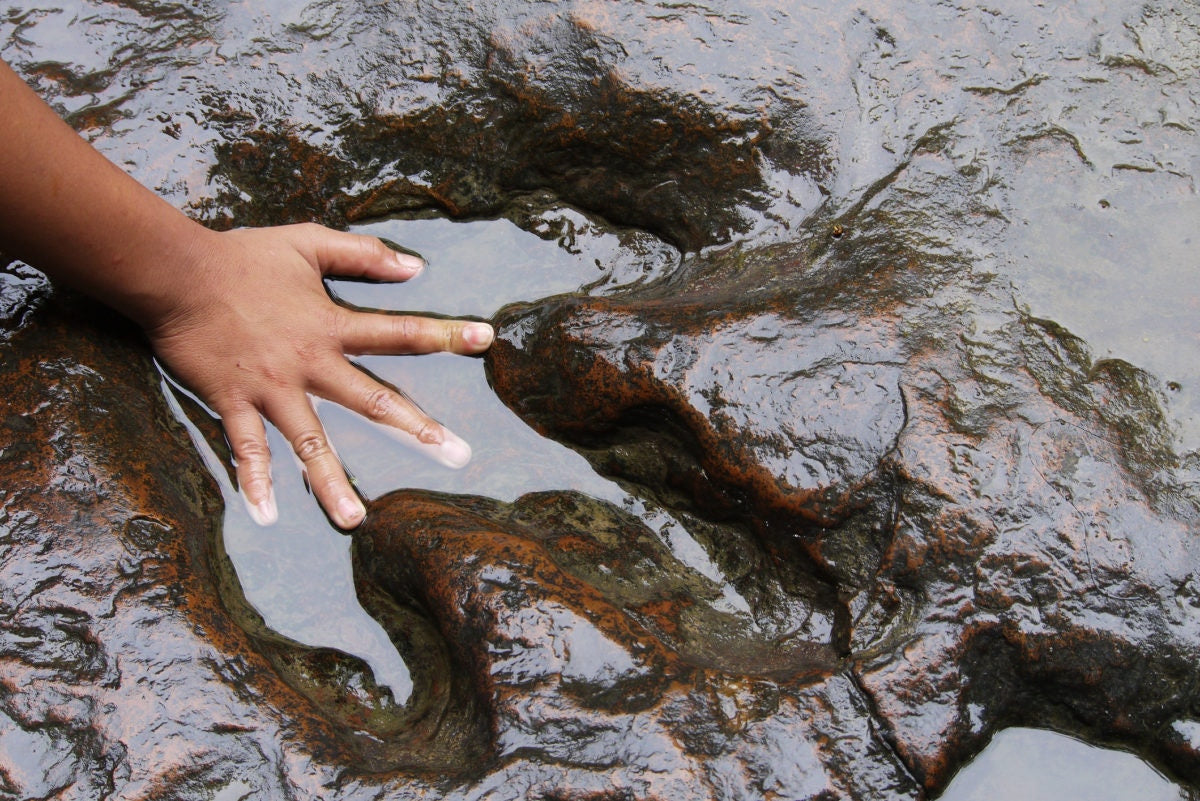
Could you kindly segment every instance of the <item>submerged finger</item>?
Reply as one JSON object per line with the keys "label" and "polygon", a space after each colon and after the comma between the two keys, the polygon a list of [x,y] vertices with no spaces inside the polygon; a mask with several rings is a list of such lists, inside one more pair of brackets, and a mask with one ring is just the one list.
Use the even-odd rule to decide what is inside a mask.
{"label": "submerged finger", "polygon": [[222,423],[233,454],[238,484],[249,514],[259,526],[273,525],[278,519],[278,512],[271,475],[270,452],[262,419],[255,407],[248,405],[229,410],[222,414]]}
{"label": "submerged finger", "polygon": [[347,363],[344,368],[330,373],[316,386],[321,396],[386,427],[390,435],[417,451],[448,467],[457,469],[467,465],[472,455],[469,444],[428,415],[402,393]]}
{"label": "submerged finger", "polygon": [[421,354],[447,352],[467,355],[481,353],[490,346],[494,338],[494,329],[487,323],[464,320],[452,320],[410,315],[400,315],[364,312],[347,312],[341,328],[342,345],[347,352],[364,355],[370,354],[387,355]]}
{"label": "submerged finger", "polygon": [[267,410],[270,417],[282,434],[287,438],[304,469],[309,487],[328,516],[339,528],[350,529],[357,527],[365,517],[365,507],[351,486],[343,466],[307,396]]}

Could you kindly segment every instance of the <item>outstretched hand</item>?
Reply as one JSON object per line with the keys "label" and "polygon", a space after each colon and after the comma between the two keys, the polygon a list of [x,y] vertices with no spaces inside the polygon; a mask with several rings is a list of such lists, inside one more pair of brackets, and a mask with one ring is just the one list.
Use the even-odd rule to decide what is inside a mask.
{"label": "outstretched hand", "polygon": [[0,64],[0,244],[9,253],[115,307],[142,325],[166,366],[221,416],[235,459],[239,483],[254,520],[267,525],[277,519],[263,415],[287,437],[307,470],[309,485],[333,522],[346,529],[356,527],[366,515],[313,409],[309,395],[321,396],[407,434],[417,446],[445,464],[462,467],[471,456],[467,445],[392,389],[382,385],[347,361],[346,354],[480,353],[490,345],[494,331],[485,323],[357,312],[335,305],[322,286],[324,274],[388,281],[407,280],[422,270],[421,259],[392,251],[375,238],[337,232],[311,224],[216,233],[191,220],[131,178],[74,133],[4,62]]}
{"label": "outstretched hand", "polygon": [[377,239],[304,224],[284,227],[207,232],[192,249],[185,281],[188,290],[174,293],[176,303],[143,320],[155,351],[176,377],[220,415],[236,462],[237,479],[253,519],[266,526],[277,519],[263,416],[288,439],[307,472],[309,485],[334,524],[348,530],[364,520],[365,508],[352,487],[312,405],[310,394],[325,398],[410,436],[413,444],[447,466],[462,467],[471,457],[468,445],[391,388],[380,383],[347,361],[346,354],[482,353],[492,343],[493,329],[486,323],[352,311],[334,303],[326,293],[321,277],[333,275],[399,282],[417,275],[425,264],[417,257],[393,251]]}

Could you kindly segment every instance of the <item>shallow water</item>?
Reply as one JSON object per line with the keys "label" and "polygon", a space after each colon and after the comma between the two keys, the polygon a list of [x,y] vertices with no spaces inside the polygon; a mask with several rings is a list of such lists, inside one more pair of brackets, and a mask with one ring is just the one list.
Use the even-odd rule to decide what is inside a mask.
{"label": "shallow water", "polygon": [[[450,493],[482,495],[508,501],[532,491],[571,488],[618,503],[625,495],[614,484],[597,476],[578,454],[537,434],[498,401],[487,385],[481,360],[443,354],[403,358],[368,357],[358,360],[362,366],[401,391],[473,445],[473,460],[462,470],[453,470],[413,452],[383,428],[330,403],[318,403],[318,411],[359,492],[370,500],[398,488],[418,488]],[[228,500],[224,528],[225,546],[247,598],[273,630],[307,645],[336,648],[364,659],[398,699],[407,699],[411,686],[405,666],[381,627],[362,610],[354,594],[349,555],[350,537],[330,525],[306,487],[285,439],[269,426],[280,520],[265,530],[252,522],[226,478],[222,486]],[[356,232],[380,236],[425,256],[429,263],[422,275],[405,284],[331,282],[331,291],[345,302],[364,307],[395,311],[429,309],[457,316],[489,317],[503,304],[548,293],[572,291],[603,277],[596,264],[501,220],[460,223],[433,219],[383,222],[357,227]]]}
{"label": "shallow water", "polygon": [[[469,466],[456,472],[413,453],[378,426],[327,403],[318,408],[358,489],[369,499],[404,486],[512,501],[524,493],[569,488],[633,509],[639,502],[610,480],[601,477],[575,452],[536,433],[497,400],[483,376],[482,361],[445,355],[400,358],[370,357],[360,361],[376,375],[405,391],[428,412],[471,442],[475,454]],[[281,437],[272,429],[271,447],[276,455],[275,477],[281,513],[279,524],[264,530],[253,523],[226,483],[225,544],[247,597],[274,630],[307,645],[336,648],[364,659],[397,699],[407,698],[411,685],[406,666],[379,625],[361,609],[354,594],[349,559],[349,536],[331,527],[303,483]],[[637,260],[603,234],[571,240],[540,238],[504,220],[465,222],[434,219],[386,221],[354,227],[356,232],[379,236],[426,256],[429,268],[410,284],[381,285],[332,281],[330,290],[343,301],[362,307],[396,310],[439,309],[456,315],[488,317],[504,304],[567,291],[610,278],[589,257],[591,244],[607,248],[605,263]],[[1096,746],[1048,731],[1017,728],[1002,731],[939,797],[945,801],[1085,799],[1092,801],[1173,801],[1191,796],[1135,755]],[[702,573],[716,570],[695,540],[680,541],[682,528],[660,520],[661,535],[683,561]],[[664,263],[673,258],[668,248],[657,254]],[[729,603],[732,611],[739,609],[736,594]],[[1062,300],[1078,296],[1059,291]]]}
{"label": "shallow water", "polygon": [[[1195,4],[1137,17],[1117,3],[992,11],[913,6],[898,16],[884,4],[858,6],[749,4],[743,9],[631,4],[581,4],[577,11],[604,46],[618,40],[625,55],[614,68],[633,86],[679,90],[669,98],[703,98],[735,119],[756,117],[760,101],[780,117],[764,148],[762,203],[729,213],[736,220],[713,247],[789,240],[812,214],[843,212],[903,161],[897,184],[929,207],[979,204],[947,223],[930,210],[897,236],[962,234],[953,245],[972,252],[974,268],[1012,282],[1014,303],[1081,336],[1097,356],[1123,359],[1154,374],[1166,392],[1180,452],[1200,448],[1200,202],[1197,198]],[[479,76],[476,47],[494,55],[532,29],[553,47],[558,28],[538,29],[536,10],[478,3],[484,35],[397,7],[331,2],[179,8],[75,1],[57,9],[12,9],[0,22],[0,55],[26,66],[63,112],[135,174],[205,219],[249,222],[318,215],[325,208],[264,179],[247,184],[217,149],[259,129],[285,128],[304,143],[342,147],[344,116],[368,108],[381,117],[434,107]],[[355,306],[489,317],[502,305],[580,289],[603,293],[675,269],[682,254],[653,233],[604,224],[550,195],[510,218],[454,222],[438,217],[365,223],[353,229],[387,238],[429,257],[430,269],[407,286],[334,283],[332,293]],[[399,388],[474,446],[474,460],[462,471],[451,471],[409,452],[378,428],[326,403],[319,409],[358,488],[369,499],[406,486],[510,500],[530,491],[571,488],[627,506],[636,502],[572,451],[535,433],[495,399],[478,359],[431,357],[360,359],[362,366]],[[256,529],[228,486],[224,539],[246,594],[274,630],[308,644],[336,647],[364,658],[399,697],[407,694],[408,672],[378,625],[360,610],[351,586],[347,536],[331,528],[309,495],[281,437],[271,432],[282,520],[269,530]],[[985,788],[1014,788],[993,797],[1034,797],[1029,786],[1003,785],[1018,764],[1041,792],[1055,787],[1060,798],[1095,786],[1095,751],[1026,732],[1000,735],[943,797],[977,799]],[[1133,768],[1105,776],[1103,798],[1142,799],[1153,786],[1172,799],[1180,790]],[[980,177],[969,193],[920,195],[922,181],[945,168],[942,160]],[[665,520],[661,535],[699,573],[711,569],[704,550]],[[957,138],[934,155],[908,152],[917,135],[939,124],[949,125]],[[309,84],[325,81],[362,90],[352,109]],[[228,87],[227,71],[202,65],[229,64],[258,77]],[[777,141],[814,150],[809,164],[778,149]],[[1034,770],[1049,753],[1067,775]],[[697,203],[698,228],[719,214]],[[345,190],[335,176],[312,194]],[[407,87],[408,94],[388,95],[388,79]],[[1047,139],[1032,136],[1049,124],[1058,132]],[[1090,39],[1092,15],[1106,33]],[[648,216],[662,196],[646,194]],[[326,167],[315,157],[305,171]]]}
{"label": "shallow water", "polygon": [[1055,732],[1025,728],[1011,728],[1000,731],[970,765],[963,768],[939,798],[943,801],[1005,801],[1009,799],[1024,801],[1179,801],[1187,801],[1191,796],[1133,755],[1124,752],[1101,748]]}
{"label": "shallow water", "polygon": [[1059,323],[1088,343],[1097,358],[1118,358],[1145,369],[1163,381],[1180,451],[1200,450],[1200,228],[1200,200],[1190,178],[1154,178],[1133,170],[1118,170],[1105,181],[1087,175],[1074,182],[1064,180],[1051,186],[1022,184],[1021,176],[1014,176],[1013,205],[1025,212],[1005,274],[1016,284],[1016,300],[1028,308],[1033,315]]}

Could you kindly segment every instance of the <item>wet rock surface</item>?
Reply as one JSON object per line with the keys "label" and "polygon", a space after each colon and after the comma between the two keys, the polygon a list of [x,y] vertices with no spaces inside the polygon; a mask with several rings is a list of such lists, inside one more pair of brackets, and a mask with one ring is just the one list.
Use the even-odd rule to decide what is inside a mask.
{"label": "wet rock surface", "polygon": [[[1191,7],[1091,3],[1061,9],[742,3],[735,8],[623,3],[312,3],[290,10],[207,4],[74,4],[57,12],[14,4],[0,16],[0,51],[87,136],[141,179],[216,227],[316,219],[340,225],[392,215],[500,216],[571,249],[578,219],[619,235],[623,254],[588,289],[510,306],[495,318],[501,334],[486,363],[496,394],[540,432],[569,444],[628,493],[623,505],[563,489],[500,499],[403,490],[376,499],[352,546],[356,593],[411,668],[413,696],[397,701],[360,659],[279,636],[245,600],[220,540],[220,497],[136,331],[15,263],[0,273],[0,664],[0,795],[16,798],[918,798],[935,795],[998,729],[1042,725],[1133,750],[1191,787],[1200,787],[1200,539],[1200,465],[1188,445],[1197,334],[1192,284],[1178,283],[1168,323],[1137,338],[1157,344],[1169,329],[1183,358],[1124,361],[1023,301],[1043,272],[1080,294],[1128,269],[1174,280],[1194,222],[1200,23]],[[222,448],[213,421],[189,407],[193,435]]]}
{"label": "wet rock surface", "polygon": [[[1181,468],[1161,439],[1161,401],[1145,376],[1123,363],[1093,362],[1080,342],[1053,324],[1021,315],[983,281],[922,268],[920,255],[893,251],[876,264],[839,265],[852,240],[766,282],[745,253],[732,270],[718,258],[706,259],[701,294],[647,290],[630,297],[561,300],[513,312],[489,358],[498,393],[551,435],[574,441],[594,464],[685,520],[699,520],[712,554],[736,540],[736,563],[717,562],[751,606],[745,626],[760,625],[788,602],[824,615],[832,625],[814,644],[840,659],[825,668],[862,691],[887,738],[920,785],[935,787],[1000,724],[1076,728],[1101,739],[1139,741],[1189,777],[1196,774],[1176,731],[1193,715],[1197,621],[1186,600],[1197,565],[1195,471]],[[762,593],[763,566],[802,570],[817,587],[802,595],[783,582],[779,594]],[[829,275],[838,273],[854,294],[830,290]],[[797,263],[773,249],[762,266]],[[771,641],[794,647],[797,631],[785,631]],[[748,553],[761,553],[754,571],[741,570]],[[971,313],[946,315],[968,297]]]}

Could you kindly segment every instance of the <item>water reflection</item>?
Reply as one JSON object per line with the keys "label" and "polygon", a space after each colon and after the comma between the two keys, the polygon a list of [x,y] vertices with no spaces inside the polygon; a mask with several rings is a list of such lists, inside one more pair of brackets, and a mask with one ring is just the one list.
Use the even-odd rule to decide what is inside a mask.
{"label": "water reflection", "polygon": [[[578,454],[537,434],[500,403],[486,383],[482,360],[445,355],[414,358],[366,357],[358,361],[366,369],[409,394],[420,406],[464,437],[474,447],[474,460],[463,470],[450,470],[409,450],[379,427],[333,404],[320,404],[319,412],[360,492],[370,500],[402,486],[511,501],[528,492],[572,488],[638,512],[691,568],[721,584],[725,583],[698,545],[679,542],[680,529],[667,514],[656,517],[614,483],[598,476]],[[653,258],[584,225],[561,225],[576,213],[567,211],[557,221],[571,236],[537,236],[505,220],[458,223],[440,219],[378,222],[354,229],[400,243],[429,259],[429,269],[408,284],[332,283],[332,294],[354,305],[393,310],[428,310],[487,318],[506,303],[543,297],[589,285],[605,288],[640,279],[664,266],[668,253],[655,251]],[[246,596],[272,630],[309,646],[334,648],[364,659],[381,685],[390,687],[397,700],[407,699],[413,686],[406,666],[380,625],[362,610],[354,594],[349,555],[350,538],[330,526],[309,491],[284,439],[268,426],[280,512],[279,524],[265,530],[252,524],[222,466],[209,451],[210,468],[222,481],[227,503],[223,539]],[[1182,799],[1188,796],[1135,756],[1093,747],[1064,736],[1029,728],[1002,731],[987,749],[951,783],[942,800],[1086,798],[1117,801]],[[730,614],[748,614],[745,600],[726,586]],[[595,253],[604,253],[603,269]]]}
{"label": "water reflection", "polygon": [[[488,496],[509,502],[528,492],[569,488],[621,504],[627,495],[613,483],[598,476],[578,454],[535,433],[496,398],[486,382],[482,360],[445,354],[414,358],[365,357],[360,365],[401,390],[473,445],[474,460],[462,470],[451,470],[410,450],[381,427],[330,403],[318,403],[319,413],[359,491],[369,500],[401,487]],[[268,529],[253,524],[220,462],[210,450],[206,457],[225,494],[224,544],[246,597],[273,631],[309,646],[334,648],[364,659],[380,684],[390,687],[397,700],[407,699],[413,687],[407,668],[380,625],[361,609],[354,592],[349,553],[351,540],[330,525],[303,481],[301,470],[284,437],[268,426],[280,520]],[[445,314],[489,317],[504,304],[603,284],[619,276],[636,281],[670,254],[666,251],[630,252],[611,235],[594,230],[568,210],[557,220],[570,237],[539,237],[503,220],[456,223],[445,220],[389,221],[358,227],[356,231],[386,238],[425,255],[430,267],[408,284],[332,283],[332,294],[353,305],[390,310],[434,310]],[[602,268],[596,251],[614,256]],[[575,246],[581,237],[588,240],[586,250]]]}
{"label": "water reflection", "polygon": [[960,771],[940,797],[940,801],[1006,801],[1010,799],[1037,801],[1186,801],[1190,794],[1169,781],[1139,758],[1124,752],[1093,746],[1073,738],[1050,731],[1026,728],[1010,728],[999,732],[973,762]]}
{"label": "water reflection", "polygon": [[1120,358],[1144,369],[1163,381],[1181,452],[1200,450],[1200,324],[1200,261],[1196,245],[1200,215],[1200,200],[1186,180],[1128,171],[1101,178],[1091,173],[1058,171],[1053,185],[1021,172],[1009,178],[1013,189],[1012,207],[1021,210],[1020,235],[1012,237],[1013,254],[1004,269],[1020,289],[1019,299],[1036,316],[1055,321],[1089,344],[1096,358]]}
{"label": "water reflection", "polygon": [[[624,496],[612,483],[598,477],[577,453],[539,436],[502,404],[487,384],[482,360],[443,354],[415,358],[365,357],[357,360],[365,369],[404,392],[421,408],[472,444],[472,463],[457,471],[437,465],[392,438],[387,428],[375,425],[331,403],[319,404],[320,415],[363,496],[374,498],[400,487],[479,495],[510,501],[525,493],[550,489],[573,489],[612,501]],[[447,315],[489,317],[507,303],[535,299],[605,282],[614,274],[610,265],[622,263],[615,253],[620,247],[611,234],[584,234],[582,225],[572,229],[571,240],[541,238],[504,219],[463,223],[436,219],[380,222],[351,229],[393,241],[422,254],[430,264],[420,276],[404,284],[332,282],[331,292],[352,305],[389,310],[433,310]],[[572,247],[585,235],[588,239],[586,248]],[[597,250],[606,257],[601,268]]]}

